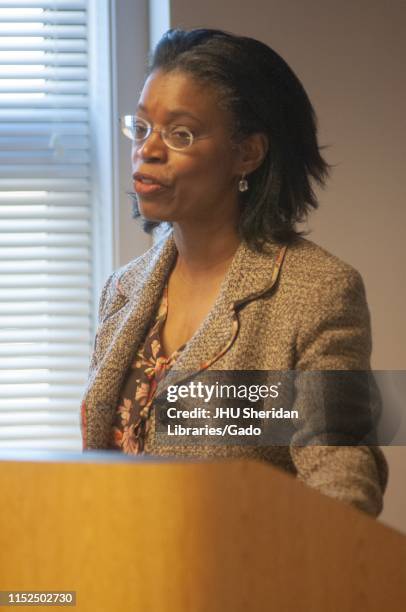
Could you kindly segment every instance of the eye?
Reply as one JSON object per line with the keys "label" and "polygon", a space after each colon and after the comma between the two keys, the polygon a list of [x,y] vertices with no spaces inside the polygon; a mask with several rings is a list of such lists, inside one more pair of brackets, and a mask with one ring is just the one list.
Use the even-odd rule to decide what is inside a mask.
{"label": "eye", "polygon": [[142,140],[146,138],[148,134],[149,130],[149,125],[143,120],[139,118],[134,118],[133,124],[132,127],[134,135],[135,140]]}
{"label": "eye", "polygon": [[171,144],[180,148],[184,148],[189,146],[193,143],[194,136],[193,132],[188,128],[184,126],[176,126],[171,128],[168,135],[168,140],[169,138]]}

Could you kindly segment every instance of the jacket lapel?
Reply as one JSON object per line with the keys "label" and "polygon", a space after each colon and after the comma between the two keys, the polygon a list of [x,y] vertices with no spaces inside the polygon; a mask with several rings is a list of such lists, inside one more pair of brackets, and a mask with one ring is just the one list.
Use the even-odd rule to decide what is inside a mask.
{"label": "jacket lapel", "polygon": [[266,253],[253,252],[244,241],[237,250],[230,267],[222,283],[219,294],[213,307],[202,324],[190,340],[165,377],[158,385],[156,393],[157,398],[163,394],[169,385],[178,384],[189,375],[212,366],[232,345],[238,334],[239,326],[238,312],[247,303],[264,295],[275,287],[286,250],[285,246],[269,243]]}

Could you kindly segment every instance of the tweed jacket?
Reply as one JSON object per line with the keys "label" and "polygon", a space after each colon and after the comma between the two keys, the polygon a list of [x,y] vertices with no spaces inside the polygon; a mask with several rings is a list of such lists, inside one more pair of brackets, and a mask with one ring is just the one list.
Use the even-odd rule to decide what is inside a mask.
{"label": "tweed jacket", "polygon": [[[198,371],[203,363],[216,370],[368,370],[370,366],[371,340],[370,318],[362,279],[357,271],[309,240],[299,238],[286,248],[271,242],[264,253],[253,252],[244,241],[238,247],[214,305],[206,318],[190,340],[165,378],[158,385],[155,397],[161,396],[169,384],[178,384],[182,379],[182,371]],[[84,450],[108,449],[113,419],[125,375],[136,351],[149,329],[166,281],[177,255],[173,234],[169,232],[147,252],[116,271],[108,278],[101,295],[99,307],[99,322],[89,372],[88,382],[82,400],[81,425]],[[152,434],[146,443],[145,452],[157,455],[177,455],[205,457],[250,457],[268,461],[294,475],[309,486],[375,516],[381,512],[383,495],[387,484],[388,470],[384,455],[378,446],[298,446],[294,445],[259,447],[239,445],[221,446],[159,446]]]}

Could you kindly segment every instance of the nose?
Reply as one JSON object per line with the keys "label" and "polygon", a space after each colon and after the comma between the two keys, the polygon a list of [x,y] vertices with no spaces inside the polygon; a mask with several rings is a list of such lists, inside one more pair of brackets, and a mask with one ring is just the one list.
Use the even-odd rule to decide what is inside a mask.
{"label": "nose", "polygon": [[136,158],[151,162],[162,162],[166,160],[167,154],[167,148],[159,131],[153,130],[149,136],[140,144],[133,143],[132,152],[132,159]]}

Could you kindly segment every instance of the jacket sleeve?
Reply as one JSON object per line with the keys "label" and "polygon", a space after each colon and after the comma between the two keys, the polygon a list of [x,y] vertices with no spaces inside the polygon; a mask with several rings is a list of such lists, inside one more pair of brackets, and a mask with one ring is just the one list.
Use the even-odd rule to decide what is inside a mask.
{"label": "jacket sleeve", "polygon": [[113,280],[115,276],[115,272],[113,272],[108,278],[104,285],[99,299],[98,312],[97,323],[97,327],[95,336],[94,341],[92,354],[89,367],[89,371],[88,375],[90,379],[96,364],[96,348],[97,344],[98,330],[103,320],[105,311],[106,304],[111,293],[114,285]]}
{"label": "jacket sleeve", "polygon": [[[104,318],[106,304],[114,286],[113,280],[115,276],[114,271],[108,278],[104,285],[99,299],[97,328],[94,340],[94,343],[88,371],[88,385],[93,376],[97,363],[96,350],[97,344],[98,330]],[[87,427],[87,415],[86,402],[82,398],[80,412],[80,425],[82,440],[82,449],[84,452],[87,448],[87,441],[86,437]],[[86,396],[86,390],[83,395]]]}
{"label": "jacket sleeve", "polygon": [[[303,306],[305,312],[302,320],[307,322],[301,326],[297,338],[297,370],[321,371],[326,370],[370,370],[371,339],[370,318],[362,277],[353,269],[348,266],[327,283],[325,279],[312,289],[311,296]],[[322,444],[300,445],[301,431],[293,436],[290,446],[290,453],[297,472],[297,477],[309,486],[329,496],[350,504],[376,517],[381,512],[383,505],[383,495],[387,486],[388,468],[384,454],[378,446],[346,445],[335,446]],[[315,408],[307,402],[306,408],[310,415]],[[345,410],[346,406],[337,406],[334,401],[334,409]]]}

